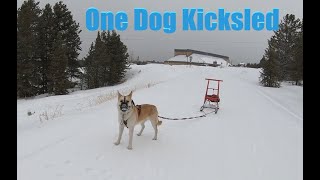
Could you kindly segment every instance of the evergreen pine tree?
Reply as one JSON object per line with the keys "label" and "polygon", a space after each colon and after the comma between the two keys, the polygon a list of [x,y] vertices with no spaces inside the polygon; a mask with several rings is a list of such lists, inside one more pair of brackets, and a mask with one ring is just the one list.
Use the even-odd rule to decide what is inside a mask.
{"label": "evergreen pine tree", "polygon": [[259,63],[259,68],[262,68],[265,62],[266,61],[264,57],[263,56]]}
{"label": "evergreen pine tree", "polygon": [[110,80],[109,79],[110,65],[111,61],[110,56],[110,50],[111,46],[110,39],[110,32],[109,29],[106,33],[104,30],[101,34],[101,36],[103,44],[104,44],[102,53],[103,53],[100,60],[102,68],[102,72],[103,86],[108,85]]}
{"label": "evergreen pine tree", "polygon": [[84,71],[83,80],[82,84],[85,84],[88,89],[90,89],[94,88],[94,72],[95,70],[93,65],[94,51],[94,43],[92,43],[90,47],[89,51],[87,55],[84,59]]}
{"label": "evergreen pine tree", "polygon": [[279,63],[276,58],[277,58],[276,53],[273,47],[271,46],[270,45],[270,40],[269,42],[269,46],[265,52],[265,54],[263,58],[260,63],[261,63],[262,68],[262,72],[260,72],[260,82],[263,86],[270,87],[280,87],[280,78],[279,80],[280,72]]}
{"label": "evergreen pine tree", "polygon": [[106,49],[106,45],[103,39],[105,35],[106,34],[102,32],[101,34],[99,31],[95,42],[95,50],[94,57],[96,64],[96,83],[97,81],[96,87],[102,87],[106,85],[108,83],[106,82],[107,78],[106,69],[108,64],[107,63],[108,59]]}
{"label": "evergreen pine tree", "polygon": [[109,78],[110,82],[109,80],[110,85],[113,85],[120,82],[123,78],[125,75],[126,70],[129,68],[128,58],[127,47],[121,42],[120,35],[117,34],[116,31],[112,31],[110,38],[110,69],[109,74],[110,72]]}
{"label": "evergreen pine tree", "polygon": [[294,49],[294,57],[293,62],[290,67],[290,69],[292,73],[290,73],[290,79],[295,82],[296,85],[300,85],[300,81],[303,80],[303,22],[302,20],[301,31],[300,33],[299,31],[298,37],[296,40],[295,46]]}
{"label": "evergreen pine tree", "polygon": [[295,44],[297,41],[298,36],[301,29],[301,24],[300,19],[296,19],[294,14],[287,14],[283,19],[279,25],[279,29],[275,32],[275,34],[271,39],[272,46],[274,47],[276,58],[279,62],[280,68],[281,69],[280,78],[281,81],[286,80],[291,80],[292,75],[289,75],[293,73],[292,64],[294,63],[295,49]]}
{"label": "evergreen pine tree", "polygon": [[89,89],[96,88],[103,86],[103,75],[102,58],[104,57],[103,52],[104,54],[104,44],[101,38],[100,32],[98,31],[97,37],[94,43],[91,44],[88,55],[84,58],[85,64],[85,75],[87,83],[87,85]]}
{"label": "evergreen pine tree", "polygon": [[39,70],[41,75],[41,93],[47,93],[48,91],[48,86],[47,88],[48,82],[47,74],[48,72],[48,68],[51,60],[50,57],[52,57],[53,49],[53,43],[56,37],[56,33],[54,27],[53,16],[54,16],[52,8],[50,4],[46,4],[45,8],[44,8],[41,17],[40,15],[39,28],[39,43],[38,41],[39,46],[40,62],[40,66]]}
{"label": "evergreen pine tree", "polygon": [[64,42],[60,34],[59,33],[53,45],[53,49],[54,49],[51,59],[48,71],[48,79],[50,80],[49,87],[50,92],[55,93],[53,94],[58,95],[67,94],[68,93],[67,89],[70,87],[71,83],[68,79],[67,68],[68,59],[66,53],[66,47]]}
{"label": "evergreen pine tree", "polygon": [[117,47],[115,43],[116,41],[116,36],[114,31],[112,31],[112,33],[109,38],[109,49],[108,47],[110,57],[109,70],[109,83],[110,85],[114,85],[117,82],[118,78],[116,72],[117,71],[116,68],[117,61],[116,63],[117,50],[116,49]]}
{"label": "evergreen pine tree", "polygon": [[38,47],[37,42],[39,37],[37,32],[38,30],[39,18],[41,11],[39,7],[39,2],[35,2],[34,0],[25,1],[17,11],[17,97],[28,97],[33,96],[37,94],[39,90],[39,81],[40,83],[39,75],[37,71],[39,66],[38,59],[39,61]]}
{"label": "evergreen pine tree", "polygon": [[54,22],[56,33],[60,33],[62,38],[62,39],[66,45],[66,53],[68,60],[67,69],[68,75],[70,78],[79,77],[80,73],[79,69],[78,58],[81,43],[79,35],[81,31],[80,28],[79,23],[78,23],[74,20],[72,15],[65,4],[61,1],[55,4],[53,8],[54,14]]}

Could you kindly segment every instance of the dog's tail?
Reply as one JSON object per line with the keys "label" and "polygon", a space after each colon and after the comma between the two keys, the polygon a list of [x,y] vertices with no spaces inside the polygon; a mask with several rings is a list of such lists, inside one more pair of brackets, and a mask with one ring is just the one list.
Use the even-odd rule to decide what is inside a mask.
{"label": "dog's tail", "polygon": [[162,123],[163,122],[159,120],[159,117],[157,109],[156,110],[156,116],[157,122],[157,126],[160,126]]}

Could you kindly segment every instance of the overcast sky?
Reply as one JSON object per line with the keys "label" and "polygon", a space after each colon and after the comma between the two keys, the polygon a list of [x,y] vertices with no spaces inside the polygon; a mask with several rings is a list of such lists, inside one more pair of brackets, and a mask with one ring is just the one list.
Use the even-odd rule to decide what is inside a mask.
{"label": "overcast sky", "polygon": [[[279,8],[280,12],[280,21],[286,13],[292,14],[301,19],[303,16],[303,0],[222,0],[218,1],[212,0],[64,0],[64,2],[72,13],[75,20],[79,23],[82,30],[80,37],[82,41],[82,51],[79,58],[83,57],[87,54],[90,44],[96,39],[97,31],[88,31],[85,25],[86,19],[85,15],[86,11],[89,7],[95,7],[102,11],[111,11],[115,13],[118,11],[125,11],[128,15],[129,26],[126,31],[117,31],[121,36],[122,41],[127,45],[129,54],[133,52],[134,56],[139,56],[141,60],[150,60],[163,61],[168,59],[174,55],[174,48],[186,48],[204,51],[229,56],[232,63],[236,64],[240,62],[259,62],[267,45],[267,41],[274,32],[265,30],[261,31],[221,31],[217,30],[213,31],[182,31],[181,24],[182,8],[203,8],[205,12],[212,11],[217,12],[220,7],[230,12],[237,11],[243,12],[244,8],[249,8],[253,11],[259,11],[265,13],[275,8]],[[174,11],[177,15],[177,28],[175,32],[171,34],[164,33],[163,30],[157,31],[145,30],[147,31],[133,31],[133,12],[134,8],[146,8],[149,13],[153,11],[158,11],[162,13],[165,11]],[[59,0],[38,0],[42,9],[48,2],[52,5]],[[22,5],[23,0],[17,0],[18,7]]]}

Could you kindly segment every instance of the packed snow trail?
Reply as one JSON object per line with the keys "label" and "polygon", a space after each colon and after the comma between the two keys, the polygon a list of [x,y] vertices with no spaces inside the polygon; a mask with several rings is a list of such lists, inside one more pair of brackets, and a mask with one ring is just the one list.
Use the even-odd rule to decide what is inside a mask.
{"label": "packed snow trail", "polygon": [[[127,84],[143,83],[151,79],[155,82],[162,82],[149,87],[137,89],[133,94],[133,98],[136,104],[148,103],[156,105],[161,116],[172,117],[183,117],[203,115],[199,110],[203,102],[206,85],[205,77],[222,79],[220,94],[221,101],[219,110],[217,114],[211,114],[206,117],[187,121],[172,121],[164,120],[160,127],[157,141],[151,140],[153,136],[153,130],[150,123],[146,123],[146,127],[141,137],[133,136],[133,150],[127,150],[128,138],[128,131],[125,130],[120,146],[114,145],[118,131],[117,119],[116,98],[111,99],[100,104],[80,110],[71,109],[83,97],[89,95],[93,91],[79,91],[67,96],[42,98],[31,100],[18,100],[18,131],[17,148],[18,164],[17,171],[19,180],[65,179],[90,180],[146,180],[150,179],[159,180],[173,180],[182,179],[186,180],[201,179],[238,180],[302,180],[303,141],[302,112],[302,87],[287,86],[275,89],[261,87],[258,83],[259,70],[246,68],[224,68],[155,65],[135,66],[130,71],[142,71],[128,79]],[[28,117],[26,110],[30,109],[37,110],[37,104],[50,104],[50,99],[59,99],[59,103],[64,105],[68,110],[59,117],[41,123],[37,118],[32,116]],[[100,88],[94,91],[99,94],[111,88]],[[112,89],[124,89],[121,84]],[[136,126],[135,132],[140,131],[140,126]],[[79,99],[68,99],[77,95]],[[203,111],[209,112],[210,108]]]}

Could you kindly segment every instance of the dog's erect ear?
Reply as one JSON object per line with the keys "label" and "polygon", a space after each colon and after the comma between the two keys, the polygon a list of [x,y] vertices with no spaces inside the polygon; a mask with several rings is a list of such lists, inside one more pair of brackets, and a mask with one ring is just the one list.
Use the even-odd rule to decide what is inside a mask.
{"label": "dog's erect ear", "polygon": [[121,93],[120,95],[119,91],[117,91],[118,96],[118,100],[121,96]]}
{"label": "dog's erect ear", "polygon": [[133,91],[132,90],[128,96],[131,98],[132,96]]}

